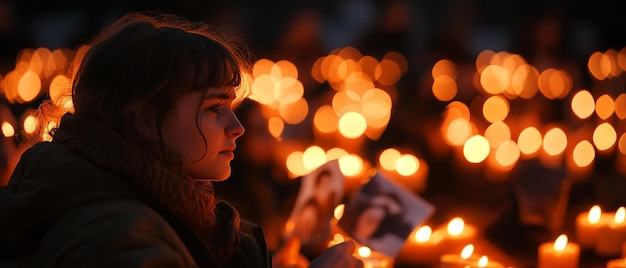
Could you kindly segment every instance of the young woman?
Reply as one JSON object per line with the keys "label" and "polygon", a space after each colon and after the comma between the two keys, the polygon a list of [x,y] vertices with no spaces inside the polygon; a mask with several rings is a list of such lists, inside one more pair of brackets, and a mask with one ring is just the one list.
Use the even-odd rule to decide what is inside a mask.
{"label": "young woman", "polygon": [[[272,266],[260,228],[241,220],[236,210],[226,203],[215,201],[211,181],[225,180],[231,173],[229,162],[233,159],[236,139],[245,132],[231,108],[243,95],[242,76],[249,63],[245,49],[212,31],[205,25],[191,23],[177,17],[162,14],[151,16],[134,13],[123,17],[101,32],[91,44],[75,76],[72,90],[73,112],[64,115],[57,129],[52,132],[53,141],[37,143],[24,152],[6,188],[0,191],[0,267],[267,267]],[[327,267],[353,267],[363,265],[351,256],[354,244],[345,243],[330,249],[312,262],[310,266]],[[275,266],[290,262],[284,256]]]}

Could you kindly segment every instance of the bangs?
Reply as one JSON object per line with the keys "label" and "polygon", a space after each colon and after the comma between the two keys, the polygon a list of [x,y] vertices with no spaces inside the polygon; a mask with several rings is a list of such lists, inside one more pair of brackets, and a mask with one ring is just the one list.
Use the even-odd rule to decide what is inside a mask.
{"label": "bangs", "polygon": [[225,86],[232,87],[236,90],[236,99],[240,100],[246,97],[250,87],[249,68],[247,60],[237,53],[239,52],[229,49],[233,46],[227,46],[201,34],[192,34],[196,40],[192,50],[185,54],[184,59],[180,62],[187,63],[181,69],[181,85],[191,91],[199,90],[203,91],[211,87],[221,87]]}

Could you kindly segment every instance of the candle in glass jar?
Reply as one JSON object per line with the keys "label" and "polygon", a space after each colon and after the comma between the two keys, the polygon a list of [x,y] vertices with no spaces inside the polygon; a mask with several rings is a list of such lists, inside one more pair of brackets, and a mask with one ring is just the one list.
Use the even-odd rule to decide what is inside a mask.
{"label": "candle in glass jar", "polygon": [[598,240],[596,244],[595,250],[598,255],[605,256],[620,256],[624,242],[626,241],[626,224],[625,220],[626,214],[626,210],[624,207],[620,207],[615,213],[613,220],[608,224],[599,229],[598,234]]}
{"label": "candle in glass jar", "polygon": [[566,235],[562,234],[556,239],[554,243],[543,243],[539,246],[538,253],[538,268],[552,268],[556,267],[563,268],[576,268],[578,267],[580,252],[580,246],[575,243],[569,242]]}

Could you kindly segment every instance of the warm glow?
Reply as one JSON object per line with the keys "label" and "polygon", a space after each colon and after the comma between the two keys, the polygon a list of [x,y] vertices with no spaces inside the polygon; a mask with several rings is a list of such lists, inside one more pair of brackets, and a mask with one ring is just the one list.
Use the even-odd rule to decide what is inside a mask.
{"label": "warm glow", "polygon": [[478,266],[481,267],[486,267],[488,264],[488,257],[484,255],[479,259],[478,264]]}
{"label": "warm glow", "polygon": [[395,61],[388,59],[382,59],[376,67],[374,77],[379,83],[386,86],[390,86],[395,84],[400,78],[402,74],[401,67]]}
{"label": "warm glow", "polygon": [[23,123],[23,127],[24,131],[28,134],[31,134],[35,132],[37,128],[38,122],[37,118],[36,117],[32,115],[28,115],[24,120]]}
{"label": "warm glow", "polygon": [[568,241],[568,239],[566,235],[565,234],[561,234],[555,241],[553,246],[556,251],[562,251],[566,248]]}
{"label": "warm glow", "polygon": [[495,156],[498,164],[504,167],[508,167],[513,165],[519,160],[520,156],[520,151],[518,145],[513,141],[509,140],[502,143],[496,150]]}
{"label": "warm glow", "polygon": [[396,169],[396,163],[399,158],[400,158],[401,154],[397,149],[393,148],[390,148],[386,149],[380,154],[379,159],[379,163],[383,169],[391,171]]}
{"label": "warm glow", "polygon": [[575,164],[579,167],[585,167],[592,163],[595,158],[595,150],[593,146],[590,142],[586,140],[581,140],[575,147],[573,151],[573,159]]}
{"label": "warm glow", "polygon": [[606,122],[597,126],[593,133],[593,141],[597,149],[601,151],[607,150],[613,146],[617,140],[617,134],[615,130],[611,124]]}
{"label": "warm glow", "polygon": [[469,121],[463,118],[456,118],[448,124],[446,133],[446,137],[448,141],[451,145],[458,146],[462,145],[468,140],[472,133],[472,128]]}
{"label": "warm glow", "polygon": [[599,118],[603,119],[607,119],[608,118],[614,113],[615,109],[615,103],[610,95],[606,94],[604,94],[597,99],[596,103],[596,107],[595,111]]}
{"label": "warm glow", "polygon": [[410,176],[414,174],[418,171],[420,166],[419,159],[416,157],[410,154],[402,154],[396,161],[395,166],[396,170],[400,175],[405,176]]}
{"label": "warm glow", "polygon": [[492,94],[498,94],[503,92],[507,88],[510,83],[510,75],[505,69],[498,65],[489,65],[480,73],[480,83],[483,88],[487,93]]}
{"label": "warm glow", "polygon": [[363,165],[364,167],[363,161],[358,155],[350,154],[343,156],[338,159],[339,163],[339,167],[342,174],[346,176],[354,176],[361,173],[363,170]]}
{"label": "warm glow", "polygon": [[456,79],[457,75],[457,69],[455,64],[451,61],[446,59],[442,59],[442,60],[437,61],[432,68],[432,71],[431,71],[433,79],[435,79],[440,76],[447,76],[453,79]]}
{"label": "warm glow", "polygon": [[286,162],[286,166],[288,170],[290,173],[295,175],[296,176],[300,176],[305,175],[308,171],[308,169],[304,167],[303,158],[303,152],[298,151],[294,151],[287,156]]}
{"label": "warm glow", "polygon": [[385,127],[388,123],[391,116],[392,102],[391,98],[387,92],[381,89],[375,88],[371,88],[364,92],[361,98],[361,114],[365,119],[368,126],[376,128],[381,128]]}
{"label": "warm glow", "polygon": [[426,225],[424,226],[422,226],[415,232],[414,239],[416,241],[419,243],[423,243],[428,241],[430,238],[432,234],[432,229],[430,226]]}
{"label": "warm glow", "polygon": [[321,105],[317,110],[315,114],[313,119],[313,123],[316,129],[323,133],[331,133],[337,130],[338,124],[339,119],[330,105]]}
{"label": "warm glow", "polygon": [[538,86],[540,91],[546,98],[551,99],[563,98],[570,92],[572,85],[572,80],[570,76],[564,71],[551,68],[548,68],[541,73],[538,80]]}
{"label": "warm glow", "polygon": [[626,119],[626,95],[625,93],[621,93],[615,100],[614,107],[615,105],[615,112],[616,116],[620,119]]}
{"label": "warm glow", "polygon": [[619,224],[623,223],[626,215],[626,211],[625,207],[621,206],[620,206],[615,213],[614,218],[614,222],[615,224]]}
{"label": "warm glow", "polygon": [[484,102],[482,110],[484,116],[487,121],[491,123],[503,121],[509,113],[509,103],[505,98],[500,95],[495,95],[490,97]]}
{"label": "warm glow", "polygon": [[22,76],[19,80],[18,85],[18,94],[20,98],[23,102],[29,102],[35,99],[39,94],[41,90],[41,80],[38,74],[28,69]]}
{"label": "warm glow", "polygon": [[546,132],[544,136],[543,143],[543,147],[545,151],[548,155],[555,156],[561,154],[565,149],[567,145],[567,137],[564,131],[557,127],[554,127]]}
{"label": "warm glow", "polygon": [[444,101],[444,102],[452,100],[456,96],[457,92],[457,85],[456,81],[452,78],[446,75],[441,75],[436,77],[434,81],[433,80],[432,91],[433,95],[440,101]]}
{"label": "warm glow", "polygon": [[336,148],[332,148],[327,151],[326,152],[326,157],[327,161],[335,159],[338,159],[344,156],[348,155],[348,152],[341,148],[335,147]]}
{"label": "warm glow", "polygon": [[366,121],[364,117],[360,113],[354,112],[349,112],[340,117],[339,122],[339,132],[345,137],[350,139],[354,139],[359,137],[363,135],[367,127]]}
{"label": "warm glow", "polygon": [[306,117],[308,113],[309,109],[306,99],[302,98],[294,102],[290,103],[280,104],[279,109],[279,113],[281,117],[286,123],[291,124],[297,124],[303,121]]}
{"label": "warm glow", "polygon": [[595,102],[593,97],[588,90],[581,90],[576,93],[572,98],[571,104],[571,108],[575,115],[581,119],[585,119],[592,115],[595,110]]}
{"label": "warm glow", "polygon": [[540,132],[534,127],[528,127],[521,131],[518,137],[517,143],[519,147],[521,153],[528,155],[533,154],[541,148],[542,142],[542,137]]}
{"label": "warm glow", "polygon": [[268,125],[268,130],[271,135],[275,138],[279,138],[281,135],[284,129],[284,122],[281,118],[277,117],[272,117],[270,118],[269,118],[267,123]]}
{"label": "warm glow", "polygon": [[344,213],[345,204],[340,204],[336,206],[333,212],[335,219],[340,220],[342,217]]}
{"label": "warm glow", "polygon": [[621,153],[626,155],[626,133],[623,133],[620,138],[619,141],[619,149]]}
{"label": "warm glow", "polygon": [[15,130],[13,126],[8,122],[3,122],[1,126],[1,130],[3,135],[6,137],[13,137],[15,134]]}
{"label": "warm glow", "polygon": [[507,124],[500,121],[490,124],[485,131],[484,136],[489,142],[492,149],[496,149],[503,143],[510,140],[511,138],[510,130]]}
{"label": "warm glow", "polygon": [[599,205],[595,205],[589,210],[588,215],[588,222],[594,224],[599,222],[602,212],[600,207]]}
{"label": "warm glow", "polygon": [[369,248],[365,246],[362,246],[357,249],[357,251],[358,255],[362,257],[366,258],[371,256],[371,252],[370,248]]}
{"label": "warm glow", "polygon": [[453,236],[457,236],[463,233],[464,228],[465,224],[462,218],[458,217],[456,217],[449,221],[449,222],[447,226],[447,230],[449,235]]}
{"label": "warm glow", "polygon": [[607,65],[602,62],[606,63],[607,62],[606,57],[603,52],[596,52],[592,53],[588,60],[588,62],[587,66],[589,71],[592,75],[592,76],[598,80],[602,80],[606,79],[609,73],[609,71],[606,66]]}
{"label": "warm glow", "polygon": [[463,249],[461,253],[461,258],[465,260],[469,259],[473,253],[474,251],[474,245],[472,244],[467,244]]}
{"label": "warm glow", "polygon": [[489,154],[490,150],[490,146],[488,140],[482,136],[476,135],[469,138],[465,143],[463,147],[463,153],[466,159],[471,163],[479,163],[486,159]]}
{"label": "warm glow", "polygon": [[303,153],[303,164],[305,168],[305,169],[310,170],[314,169],[320,166],[326,162],[327,161],[325,152],[321,147],[317,146],[309,146]]}

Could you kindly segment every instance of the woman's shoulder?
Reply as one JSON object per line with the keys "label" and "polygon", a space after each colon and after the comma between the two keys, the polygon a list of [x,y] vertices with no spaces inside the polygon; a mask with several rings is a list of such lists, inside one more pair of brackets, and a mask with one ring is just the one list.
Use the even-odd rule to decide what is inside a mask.
{"label": "woman's shoulder", "polygon": [[[67,212],[56,220],[51,226],[42,240],[40,246],[48,257],[68,263],[67,256],[74,261],[85,262],[102,258],[127,264],[132,262],[141,263],[152,259],[158,263],[169,264],[176,264],[180,267],[186,267],[193,266],[194,262],[189,252],[174,230],[160,213],[139,201],[130,199],[108,199],[79,206]],[[58,245],[65,245],[59,249]]]}

